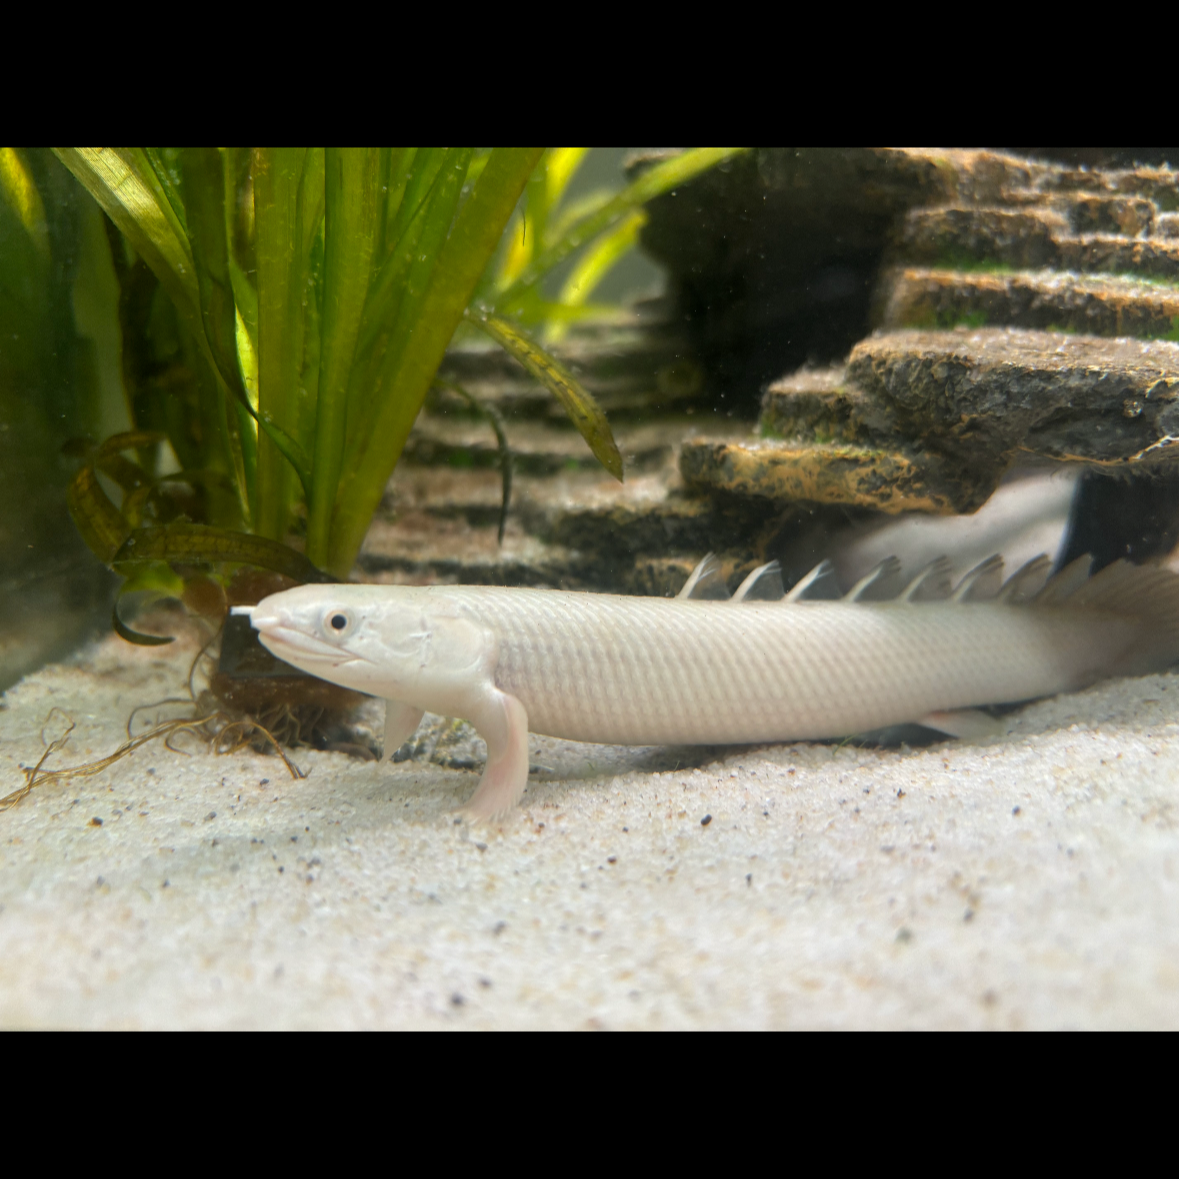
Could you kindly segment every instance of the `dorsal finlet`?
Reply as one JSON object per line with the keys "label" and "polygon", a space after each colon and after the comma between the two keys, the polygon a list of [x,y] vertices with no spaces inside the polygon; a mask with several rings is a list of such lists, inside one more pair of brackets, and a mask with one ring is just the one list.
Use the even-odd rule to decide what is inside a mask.
{"label": "dorsal finlet", "polygon": [[938,600],[948,598],[952,587],[951,578],[952,565],[947,557],[941,556],[928,564],[904,587],[898,596],[897,601],[912,602],[923,600]]}
{"label": "dorsal finlet", "polygon": [[[873,600],[877,598],[877,594],[872,594],[872,599],[868,598],[869,591],[879,591],[885,588],[887,582],[896,577],[902,567],[899,559],[893,556],[884,559],[854,585],[844,598],[849,601]],[[886,598],[886,594],[880,596]]]}
{"label": "dorsal finlet", "polygon": [[785,596],[779,561],[774,560],[757,567],[746,577],[733,595],[732,601],[761,600],[776,601]]}
{"label": "dorsal finlet", "polygon": [[714,553],[708,553],[697,565],[680,591],[677,595],[678,599],[728,600],[730,596],[722,572],[721,566]]}
{"label": "dorsal finlet", "polygon": [[1085,583],[1089,578],[1093,562],[1093,558],[1089,553],[1077,558],[1051,577],[1035,597],[1036,605],[1051,605],[1063,602]]}
{"label": "dorsal finlet", "polygon": [[962,579],[951,595],[951,600],[955,602],[983,601],[995,598],[1001,587],[1004,564],[1003,558],[998,554],[994,554],[970,570]]}
{"label": "dorsal finlet", "polygon": [[838,597],[838,593],[831,594],[834,581],[834,567],[829,560],[824,560],[803,577],[784,597],[784,602],[795,602],[809,599]]}
{"label": "dorsal finlet", "polygon": [[1004,583],[996,599],[999,602],[1014,605],[1022,604],[1034,598],[1044,586],[1051,571],[1051,562],[1047,554],[1040,554],[1024,564]]}

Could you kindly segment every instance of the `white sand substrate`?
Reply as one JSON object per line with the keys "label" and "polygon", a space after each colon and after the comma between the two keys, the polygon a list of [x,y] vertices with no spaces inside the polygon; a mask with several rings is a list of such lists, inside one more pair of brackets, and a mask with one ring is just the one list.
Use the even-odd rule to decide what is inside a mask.
{"label": "white sand substrate", "polygon": [[[302,749],[294,757],[308,777],[292,781],[278,759],[252,753],[180,755],[150,744],[97,776],[47,784],[0,818],[0,1025],[7,1027],[361,1028],[1071,1028],[1179,1026],[1179,678],[1156,675],[1041,703],[1008,718],[1006,738],[891,751],[799,745],[734,750],[694,768],[665,754],[535,741],[532,760],[549,768],[531,782],[519,814],[493,828],[469,828],[450,813],[472,792],[478,774],[419,762],[380,765]],[[49,710],[64,709],[78,726],[50,767],[75,764],[114,750],[133,706],[179,693],[193,648],[135,649],[113,637],[11,688],[0,706],[0,794],[21,785],[19,765],[36,762]]]}

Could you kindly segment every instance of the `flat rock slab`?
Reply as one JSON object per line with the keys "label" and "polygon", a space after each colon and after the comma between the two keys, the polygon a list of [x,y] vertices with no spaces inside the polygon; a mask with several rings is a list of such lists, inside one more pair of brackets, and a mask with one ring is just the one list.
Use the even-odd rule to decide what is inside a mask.
{"label": "flat rock slab", "polygon": [[1166,440],[1179,432],[1179,344],[1002,329],[967,332],[898,332],[875,335],[858,344],[849,358],[846,379],[860,389],[875,411],[886,415],[893,429],[970,466],[1001,464],[1016,453],[1110,464],[1169,463],[1176,457]]}
{"label": "flat rock slab", "polygon": [[773,501],[847,505],[889,513],[916,511],[944,514],[957,510],[956,498],[961,494],[955,482],[946,476],[938,459],[874,447],[834,443],[810,445],[801,442],[754,440],[743,443],[697,439],[682,444],[679,470],[690,488]]}
{"label": "flat rock slab", "polygon": [[962,264],[964,269],[985,265],[1115,274],[1132,274],[1175,282],[1179,277],[1179,242],[1168,236],[1172,223],[1156,213],[1154,203],[1138,198],[1113,197],[1072,197],[1062,208],[1059,202],[1037,206],[1009,207],[944,206],[912,210],[905,216],[897,235],[897,250],[909,263]]}
{"label": "flat rock slab", "polygon": [[882,284],[887,293],[881,320],[883,328],[909,327],[1008,326],[1110,337],[1136,337],[1142,339],[1179,339],[1179,286],[1134,278],[1052,271],[980,272],[933,268],[907,267],[889,273]]}
{"label": "flat rock slab", "polygon": [[[0,817],[0,1026],[158,1028],[1065,1028],[1179,1027],[1179,679],[1162,676],[1118,683],[1033,706],[1012,717],[1007,738],[886,751],[815,745],[752,748],[678,766],[652,751],[534,744],[532,759],[558,771],[535,776],[519,814],[495,829],[456,826],[450,812],[473,790],[476,773],[411,762],[380,767],[335,754],[297,753],[306,779],[290,780],[278,759],[251,754],[182,756],[150,745],[95,777],[47,786]],[[0,779],[12,786],[41,750],[40,729],[55,705],[79,722],[60,764],[110,752],[133,705],[177,693],[192,652],[131,649],[111,638],[68,666],[50,666],[6,694],[0,714]]]}
{"label": "flat rock slab", "polygon": [[897,511],[972,512],[988,499],[1012,463],[1047,459],[1124,472],[1169,470],[1179,454],[1179,343],[1006,329],[881,331],[855,346],[846,365],[800,371],[769,386],[763,398],[759,443],[699,439],[681,448],[681,470],[688,485],[778,500],[800,499]]}
{"label": "flat rock slab", "polygon": [[759,426],[762,437],[772,439],[803,439],[820,443],[862,444],[870,441],[871,435],[867,422],[869,407],[862,391],[848,381],[846,364],[819,368],[806,367],[769,385],[763,395]]}
{"label": "flat rock slab", "polygon": [[[908,312],[925,315],[921,326],[951,326],[960,321],[1094,332],[1098,334],[1165,336],[1177,326],[1149,300],[1134,302],[1123,325],[1110,328],[1111,315],[1091,305],[1086,311],[1020,288],[986,299],[892,290],[892,267],[925,266],[964,273],[1011,268],[1135,276],[1174,285],[1179,278],[1179,173],[1167,168],[1076,169],[989,151],[776,148],[751,151],[651,202],[642,243],[669,268],[670,288],[708,375],[731,399],[745,396],[811,357],[829,360],[843,357],[867,326],[918,326]],[[1111,306],[1118,306],[1116,283],[1108,289]]]}

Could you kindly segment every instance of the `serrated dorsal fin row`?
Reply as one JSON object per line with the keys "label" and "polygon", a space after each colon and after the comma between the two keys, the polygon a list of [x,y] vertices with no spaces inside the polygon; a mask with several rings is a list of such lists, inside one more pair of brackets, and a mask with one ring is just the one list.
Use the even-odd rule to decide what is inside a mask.
{"label": "serrated dorsal fin row", "polygon": [[1092,558],[1084,556],[1052,576],[1050,559],[1044,554],[1031,559],[1004,581],[1004,560],[996,553],[970,570],[955,586],[952,580],[952,567],[947,557],[940,557],[903,582],[901,562],[895,557],[887,557],[856,583],[846,595],[839,594],[834,567],[827,559],[816,565],[786,593],[778,561],[757,566],[730,596],[719,560],[710,552],[698,563],[677,597],[686,599],[740,602],[771,601],[842,600],[852,602],[875,602],[892,601],[914,603],[947,600],[960,603],[991,601],[1012,605],[1058,605],[1073,596],[1089,579]]}

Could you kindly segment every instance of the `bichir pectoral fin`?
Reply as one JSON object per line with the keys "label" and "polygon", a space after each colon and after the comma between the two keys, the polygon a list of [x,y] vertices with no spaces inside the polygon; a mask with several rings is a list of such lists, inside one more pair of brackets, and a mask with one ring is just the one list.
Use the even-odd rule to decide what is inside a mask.
{"label": "bichir pectoral fin", "polygon": [[389,760],[397,751],[415,732],[423,716],[423,710],[392,700],[386,700],[386,716],[382,760]]}
{"label": "bichir pectoral fin", "polygon": [[527,784],[529,767],[528,720],[525,708],[517,698],[496,688],[490,688],[472,711],[466,717],[486,742],[488,752],[486,766],[476,791],[463,810],[471,818],[485,820],[499,818],[509,813],[521,799]]}
{"label": "bichir pectoral fin", "polygon": [[935,711],[917,719],[915,723],[960,739],[978,739],[1003,735],[1006,731],[1004,723],[1000,720],[983,711],[975,709],[962,709],[949,711]]}

